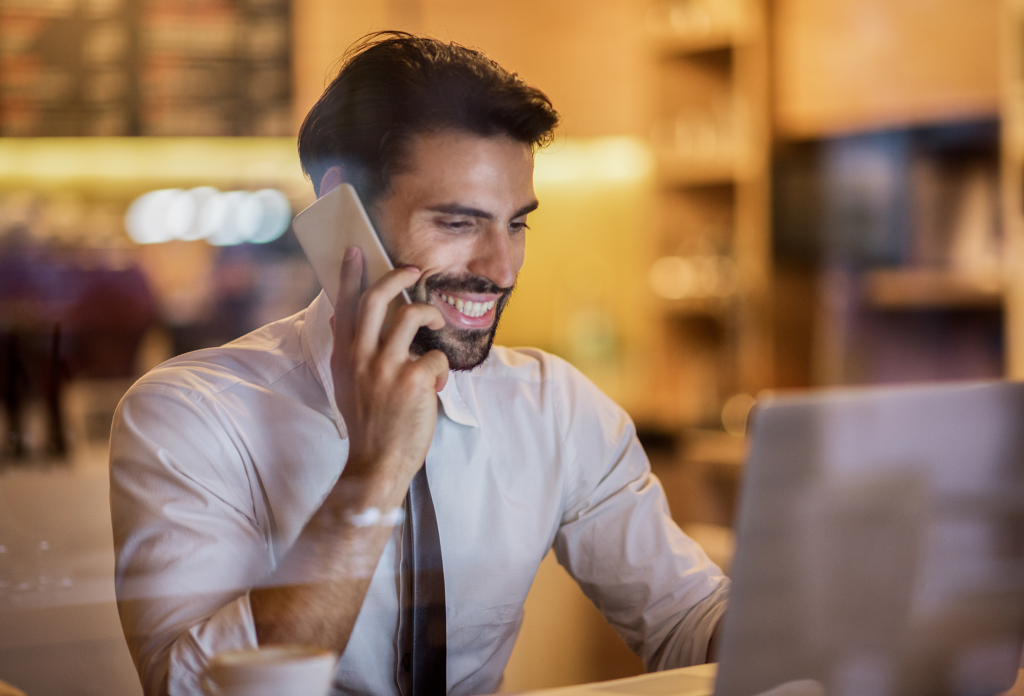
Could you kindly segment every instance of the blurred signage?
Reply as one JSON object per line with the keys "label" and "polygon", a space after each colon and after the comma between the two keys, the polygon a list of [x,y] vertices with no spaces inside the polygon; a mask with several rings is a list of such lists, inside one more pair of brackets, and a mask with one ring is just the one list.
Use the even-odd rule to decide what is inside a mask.
{"label": "blurred signage", "polygon": [[3,0],[0,4],[0,136],[175,135],[284,135],[290,132],[290,0]]}
{"label": "blurred signage", "polygon": [[178,240],[189,241],[203,239],[214,246],[226,246],[247,243],[261,244],[276,240],[288,229],[292,218],[290,202],[283,192],[273,189],[222,192],[212,187],[200,187],[192,189],[162,189],[143,194],[130,205],[125,216],[125,227],[132,240],[140,244],[152,244]]}

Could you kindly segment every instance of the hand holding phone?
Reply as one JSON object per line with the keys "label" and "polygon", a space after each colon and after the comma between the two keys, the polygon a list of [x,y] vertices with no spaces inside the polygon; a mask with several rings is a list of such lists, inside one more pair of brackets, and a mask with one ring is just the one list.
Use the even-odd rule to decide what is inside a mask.
{"label": "hand holding phone", "polygon": [[[420,271],[410,268],[395,270],[352,186],[343,184],[325,194],[295,218],[292,227],[332,303],[339,301],[332,321],[334,337],[331,364],[335,398],[351,443],[345,473],[370,481],[382,474],[385,481],[398,484],[399,503],[411,478],[423,463],[432,438],[437,416],[436,392],[442,389],[448,377],[448,358],[435,349],[421,356],[412,356],[408,349],[419,327],[442,328],[445,323],[438,308],[426,303],[411,303],[404,289],[418,279]],[[357,246],[363,253],[346,260],[346,250]]]}

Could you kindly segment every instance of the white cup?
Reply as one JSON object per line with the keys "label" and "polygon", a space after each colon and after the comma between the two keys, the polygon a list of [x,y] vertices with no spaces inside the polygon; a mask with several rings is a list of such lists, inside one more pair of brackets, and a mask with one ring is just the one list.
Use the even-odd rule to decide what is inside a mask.
{"label": "white cup", "polygon": [[211,661],[205,673],[204,688],[207,696],[326,696],[330,690],[337,654],[324,648],[310,646],[288,645],[279,645],[250,650],[227,652],[216,655]]}

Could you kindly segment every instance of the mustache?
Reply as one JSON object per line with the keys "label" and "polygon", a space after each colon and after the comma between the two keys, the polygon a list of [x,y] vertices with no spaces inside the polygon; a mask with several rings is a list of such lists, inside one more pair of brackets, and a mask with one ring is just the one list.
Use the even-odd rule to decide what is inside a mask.
{"label": "mustache", "polygon": [[444,291],[489,294],[500,294],[507,297],[515,287],[502,287],[485,278],[478,276],[435,275],[427,278],[424,284],[424,288],[427,293],[435,291]]}

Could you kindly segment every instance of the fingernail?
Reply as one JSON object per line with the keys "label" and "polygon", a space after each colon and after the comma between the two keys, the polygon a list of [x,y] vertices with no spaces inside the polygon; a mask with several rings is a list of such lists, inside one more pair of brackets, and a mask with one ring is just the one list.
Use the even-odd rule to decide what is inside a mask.
{"label": "fingernail", "polygon": [[346,250],[344,257],[345,261],[350,261],[355,259],[357,254],[358,248],[354,246],[349,246]]}
{"label": "fingernail", "polygon": [[405,265],[404,268],[418,273],[421,272],[419,268],[411,265]]}

